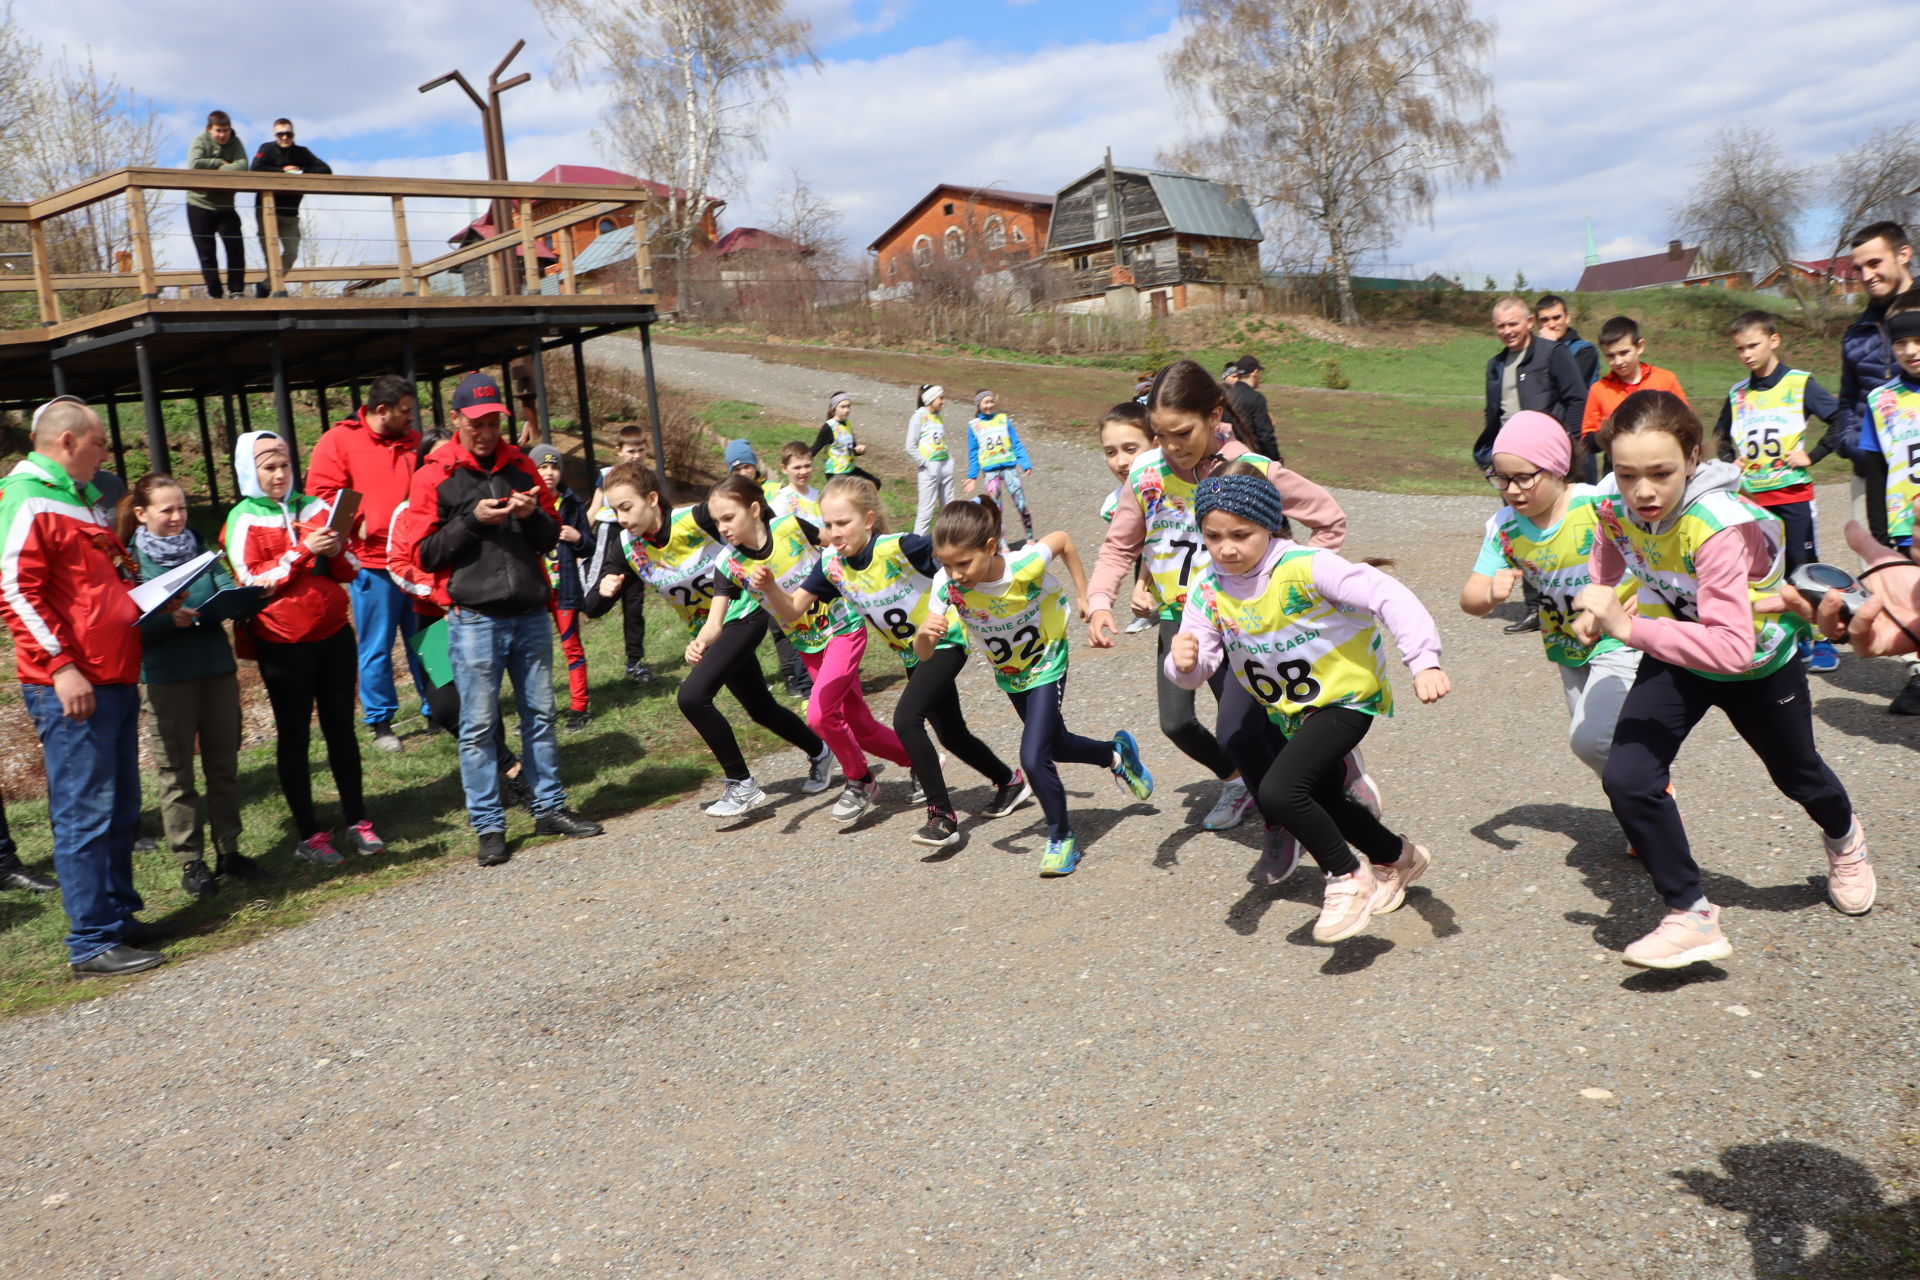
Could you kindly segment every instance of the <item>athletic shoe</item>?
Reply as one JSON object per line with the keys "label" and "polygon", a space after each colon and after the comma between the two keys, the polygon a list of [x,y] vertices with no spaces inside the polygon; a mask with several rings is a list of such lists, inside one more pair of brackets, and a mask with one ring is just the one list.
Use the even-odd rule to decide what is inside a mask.
{"label": "athletic shoe", "polygon": [[350,826],[348,832],[353,852],[363,856],[377,855],[386,851],[386,845],[368,820],[363,820]]}
{"label": "athletic shoe", "polygon": [[534,796],[530,785],[526,780],[524,769],[520,775],[511,775],[503,770],[499,773],[500,791],[503,804],[509,807],[521,807],[531,813]]}
{"label": "athletic shoe", "polygon": [[960,834],[956,815],[950,811],[944,811],[935,806],[927,806],[927,823],[911,838],[917,843],[936,848],[954,847],[963,842],[964,837]]}
{"label": "athletic shoe", "polygon": [[830,811],[830,818],[843,823],[855,821],[871,810],[874,806],[878,791],[878,779],[870,775],[866,781],[851,780],[847,782],[838,800]]}
{"label": "athletic shoe", "polygon": [[804,794],[818,794],[824,792],[830,786],[834,770],[835,761],[830,748],[823,744],[820,753],[809,760],[809,773],[807,778],[802,784],[801,789]]}
{"label": "athletic shoe", "polygon": [[1807,665],[1808,671],[1815,673],[1822,673],[1834,671],[1839,666],[1837,653],[1833,645],[1824,639],[1813,641]]}
{"label": "athletic shoe", "polygon": [[213,897],[219,890],[213,873],[204,860],[196,859],[183,864],[181,879],[181,888],[192,896],[202,898]]}
{"label": "athletic shoe", "polygon": [[590,723],[591,717],[587,708],[577,710],[570,710],[562,727],[566,732],[577,732],[585,729]]}
{"label": "athletic shoe", "polygon": [[1431,853],[1424,847],[1403,839],[1401,857],[1392,864],[1374,864],[1373,869],[1378,882],[1373,901],[1372,914],[1390,914],[1403,904],[1407,887],[1421,876],[1431,863]]}
{"label": "athletic shoe", "polygon": [[1623,957],[1625,964],[1650,969],[1679,969],[1695,963],[1723,958],[1730,955],[1732,948],[1720,925],[1720,908],[1709,905],[1705,912],[1689,911],[1674,911],[1667,914],[1653,932],[1626,947]]}
{"label": "athletic shoe", "polygon": [[1116,783],[1124,792],[1140,800],[1147,800],[1153,792],[1153,777],[1141,760],[1137,741],[1129,731],[1121,730],[1113,738],[1115,762],[1111,767]]}
{"label": "athletic shoe", "polygon": [[1372,916],[1372,905],[1379,882],[1369,863],[1362,859],[1355,871],[1347,875],[1326,877],[1322,911],[1312,930],[1312,936],[1317,942],[1332,943],[1352,937],[1365,929]]}
{"label": "athletic shoe", "polygon": [[1297,841],[1289,830],[1279,826],[1266,826],[1261,857],[1248,872],[1247,877],[1250,883],[1262,886],[1276,885],[1290,878],[1299,865],[1301,852]]}
{"label": "athletic shoe", "polygon": [[1537,611],[1536,611],[1529,613],[1521,619],[1505,626],[1502,631],[1507,634],[1521,634],[1540,631],[1543,623]]}
{"label": "athletic shoe", "polygon": [[1041,863],[1040,874],[1044,879],[1071,875],[1076,869],[1081,858],[1076,837],[1070,833],[1063,838],[1049,841]]}
{"label": "athletic shoe", "polygon": [[1902,715],[1920,715],[1920,673],[1911,674],[1906,685],[1888,707],[1888,713]]}
{"label": "athletic shoe", "polygon": [[344,858],[332,845],[330,833],[323,830],[295,844],[294,856],[322,865],[337,865],[343,862]]}
{"label": "athletic shoe", "polygon": [[504,831],[494,830],[479,832],[476,859],[479,866],[494,866],[506,864],[511,859],[511,852],[507,849]]}
{"label": "athletic shoe", "polygon": [[371,725],[372,745],[377,750],[388,753],[397,753],[403,751],[403,744],[394,732],[390,721],[383,721]]}
{"label": "athletic shoe", "polygon": [[703,810],[707,815],[725,819],[738,817],[767,802],[768,796],[750,776],[741,780],[728,780],[722,798]]}
{"label": "athletic shoe", "polygon": [[1131,635],[1146,631],[1156,626],[1157,619],[1149,617],[1136,617],[1124,630],[1124,634]]}
{"label": "athletic shoe", "polygon": [[537,817],[535,821],[535,835],[560,835],[572,838],[591,838],[603,834],[604,828],[601,824],[580,817],[567,807],[563,806]]}
{"label": "athletic shoe", "polygon": [[1345,789],[1351,797],[1365,808],[1377,819],[1382,813],[1381,797],[1378,786],[1366,770],[1364,759],[1359,750],[1355,749],[1345,757]]}
{"label": "athletic shoe", "polygon": [[1255,809],[1254,799],[1243,779],[1237,777],[1224,781],[1214,804],[1203,819],[1202,826],[1209,831],[1225,831],[1236,827]]}
{"label": "athletic shoe", "polygon": [[655,675],[644,662],[635,661],[627,664],[625,672],[628,679],[641,684],[650,683],[655,679]]}
{"label": "athletic shoe", "polygon": [[1007,816],[1031,799],[1033,793],[1022,771],[1015,770],[1008,783],[997,788],[993,797],[980,816],[987,819],[995,819]]}
{"label": "athletic shoe", "polygon": [[215,875],[222,878],[231,877],[251,882],[261,882],[271,879],[270,873],[255,860],[236,852],[216,854]]}
{"label": "athletic shoe", "polygon": [[1864,834],[1856,819],[1848,834],[1837,841],[1825,840],[1829,869],[1827,887],[1829,899],[1837,910],[1851,916],[1865,915],[1873,908],[1876,892],[1876,877],[1869,860]]}

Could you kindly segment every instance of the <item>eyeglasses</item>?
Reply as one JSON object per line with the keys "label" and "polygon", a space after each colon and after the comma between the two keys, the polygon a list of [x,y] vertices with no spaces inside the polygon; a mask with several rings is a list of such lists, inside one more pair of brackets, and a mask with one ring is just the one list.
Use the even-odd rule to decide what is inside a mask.
{"label": "eyeglasses", "polygon": [[1523,492],[1529,492],[1536,486],[1543,472],[1539,470],[1530,472],[1505,475],[1495,472],[1484,473],[1490,485],[1500,492],[1511,486]]}
{"label": "eyeglasses", "polygon": [[275,131],[274,136],[278,139],[291,139],[295,136],[293,131]]}

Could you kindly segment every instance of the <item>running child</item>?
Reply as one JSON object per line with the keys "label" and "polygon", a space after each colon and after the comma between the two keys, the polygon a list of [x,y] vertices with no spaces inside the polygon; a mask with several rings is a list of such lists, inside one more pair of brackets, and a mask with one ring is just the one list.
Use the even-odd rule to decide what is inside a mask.
{"label": "running child", "polygon": [[950,630],[959,627],[986,650],[1000,688],[1007,694],[1022,722],[1021,767],[1046,816],[1048,843],[1039,872],[1044,878],[1072,874],[1081,858],[1057,764],[1089,764],[1108,767],[1123,790],[1144,801],[1152,795],[1153,782],[1131,733],[1120,729],[1110,740],[1095,740],[1069,732],[1062,715],[1069,654],[1065,594],[1047,571],[1056,558],[1064,561],[1072,579],[1081,617],[1085,616],[1086,578],[1069,534],[1055,531],[1015,552],[1003,549],[1001,511],[990,498],[948,503],[935,524],[932,547],[942,567],[930,586],[934,604],[914,638],[915,655],[925,663]]}
{"label": "running child", "polygon": [[585,649],[580,626],[585,589],[581,571],[582,550],[589,546],[590,530],[587,504],[563,482],[563,457],[553,445],[541,443],[530,447],[528,454],[542,480],[553,493],[560,524],[558,544],[545,560],[550,589],[550,611],[567,665],[570,708],[562,727],[565,731],[580,731],[589,724],[589,685]]}
{"label": "running child", "polygon": [[293,469],[286,441],[270,431],[245,432],[235,446],[234,467],[242,500],[228,513],[221,545],[239,585],[266,587],[269,599],[246,626],[275,721],[277,778],[300,836],[294,855],[326,866],[344,861],[313,806],[309,754],[311,727],[316,710],[352,851],[366,856],[381,853],[386,846],[368,819],[364,801],[360,753],[354,722],[357,654],[344,584],[353,580],[359,566],[339,533],[325,527],[326,506],[316,501],[301,509],[292,491]]}
{"label": "running child", "polygon": [[953,466],[941,414],[945,401],[944,387],[924,384],[919,390],[918,406],[910,418],[906,429],[905,450],[917,469],[918,498],[914,534],[925,537],[940,509],[954,497]]}
{"label": "running child", "polygon": [[1312,936],[1330,944],[1364,931],[1373,915],[1394,911],[1432,860],[1426,848],[1390,831],[1347,789],[1347,762],[1378,718],[1393,714],[1379,627],[1392,633],[1422,702],[1436,702],[1450,691],[1450,681],[1440,667],[1440,641],[1432,618],[1408,588],[1373,565],[1352,563],[1329,551],[1292,542],[1279,491],[1263,477],[1241,474],[1208,478],[1195,491],[1195,506],[1211,560],[1195,581],[1162,669],[1171,681],[1194,689],[1224,667],[1262,708],[1287,741],[1256,786],[1259,805],[1269,827],[1287,829],[1313,856],[1327,878],[1323,905]]}
{"label": "running child", "polygon": [[[1784,571],[1789,574],[1802,565],[1818,560],[1814,491],[1808,469],[1833,452],[1854,433],[1853,413],[1806,372],[1788,367],[1779,357],[1780,339],[1774,314],[1754,310],[1741,315],[1727,331],[1736,356],[1750,375],[1734,385],[1721,404],[1714,432],[1718,456],[1741,467],[1740,492],[1778,518],[1784,526]],[[1839,666],[1832,644],[1816,635],[1800,652],[1810,671],[1826,672]],[[1804,436],[1810,417],[1829,424],[1820,441],[1807,449]]]}
{"label": "running child", "polygon": [[[867,645],[863,619],[841,599],[818,599],[787,622],[788,637],[814,679],[814,692],[808,703],[807,722],[838,759],[846,785],[829,816],[848,824],[867,814],[877,798],[878,781],[867,757],[868,752],[907,768],[912,764],[898,736],[875,718],[864,697],[858,671]],[[818,529],[794,516],[771,517],[755,485],[737,476],[715,485],[709,494],[708,509],[726,547],[714,565],[714,592],[720,598],[749,598],[772,613],[775,589],[790,598],[806,582],[820,561]],[[710,644],[718,637],[722,624],[710,616],[694,644]]]}
{"label": "running child", "polygon": [[[616,455],[613,465],[601,469],[589,506],[595,520],[596,546],[595,555],[600,555],[600,543],[610,543],[618,537],[619,525],[604,495],[605,482],[613,467],[624,464],[643,465],[647,454],[648,430],[638,423],[628,423],[619,428],[616,437]],[[655,678],[644,660],[645,630],[644,594],[638,578],[629,580],[629,595],[621,600],[625,675],[637,683],[650,683]]]}
{"label": "running child", "polygon": [[963,841],[939,756],[926,731],[930,722],[943,745],[994,785],[995,794],[980,816],[993,819],[1009,814],[1033,794],[1022,774],[1007,767],[966,725],[956,681],[968,657],[965,633],[950,629],[923,662],[914,651],[913,638],[928,616],[933,580],[939,571],[928,536],[888,533],[876,489],[856,476],[831,480],[822,497],[824,549],[802,586],[790,594],[775,582],[763,587],[770,610],[788,624],[825,602],[844,600],[903,661],[909,680],[895,710],[893,728],[912,762],[916,803],[926,804],[928,822],[913,840],[939,849],[956,846]]}
{"label": "running child", "polygon": [[[237,664],[223,624],[201,624],[198,612],[215,593],[237,585],[222,565],[217,564],[188,587],[171,609],[158,611],[139,626],[142,645],[141,684],[154,741],[162,823],[169,848],[181,865],[181,888],[197,898],[217,893],[216,876],[258,881],[269,877],[261,866],[238,851],[242,827],[238,761],[242,730]],[[183,488],[171,476],[152,472],[139,478],[118,505],[116,534],[133,555],[141,581],[149,581],[201,555],[205,549],[198,535],[188,528],[188,502]],[[214,867],[208,868],[195,776],[196,749],[204,772],[207,821],[215,854]]]}
{"label": "running child", "polygon": [[610,553],[602,543],[589,570],[588,616],[601,615],[636,582],[653,587],[680,618],[690,635],[685,657],[692,670],[683,678],[678,693],[678,708],[707,744],[727,781],[722,796],[704,812],[725,819],[739,818],[768,800],[750,771],[730,725],[713,704],[723,686],[755,722],[803,750],[809,758],[809,773],[800,790],[808,794],[822,793],[830,785],[834,758],[827,746],[799,716],[772,697],[756,653],[768,630],[768,616],[748,594],[726,599],[715,608],[715,567],[723,552],[717,528],[707,502],[668,510],[651,469],[624,463],[611,471],[602,487],[620,525],[618,548]]}
{"label": "running child", "polygon": [[[1872,908],[1876,885],[1865,840],[1846,792],[1815,747],[1806,670],[1794,651],[1807,626],[1795,613],[1779,612],[1783,533],[1780,522],[1737,495],[1739,469],[1723,461],[1701,461],[1701,421],[1676,394],[1646,391],[1623,402],[1599,433],[1599,444],[1610,452],[1620,494],[1602,499],[1590,565],[1591,584],[1578,595],[1573,633],[1584,644],[1609,636],[1642,652],[1638,676],[1622,707],[1603,781],[1612,808],[1669,909],[1659,926],[1624,950],[1627,964],[1669,970],[1731,954],[1718,906],[1709,903],[1669,786],[1671,763],[1694,726],[1716,705],[1766,766],[1776,786],[1806,811],[1825,836],[1830,901],[1843,913],[1862,916]],[[1629,615],[1614,589],[1629,572],[1639,580],[1638,616]]]}
{"label": "running child", "polygon": [[[724,451],[724,459],[729,475],[743,477],[759,487],[770,512],[774,509],[775,499],[780,486],[763,474],[757,457],[749,441],[737,438],[727,444]],[[782,627],[775,623],[772,628],[778,662],[789,694],[804,701],[811,697],[814,685],[813,677]],[[817,514],[808,520],[817,530],[819,522]]]}
{"label": "running child", "polygon": [[975,412],[968,424],[968,469],[963,492],[969,496],[984,487],[984,493],[1003,509],[1009,499],[1019,513],[1025,530],[1025,541],[1032,541],[1034,525],[1021,476],[1032,472],[1031,460],[1010,418],[999,410],[996,392],[985,388],[975,395]]}
{"label": "running child", "polygon": [[[1103,502],[1100,514],[1104,524],[1110,525],[1115,511],[1125,492],[1125,483],[1133,462],[1155,445],[1150,416],[1142,403],[1127,400],[1112,407],[1103,418],[1099,429],[1104,459],[1118,485]],[[1131,635],[1153,628],[1157,624],[1158,608],[1143,560],[1136,560],[1130,610],[1134,616],[1123,633]]]}
{"label": "running child", "polygon": [[1478,558],[1460,596],[1460,609],[1479,618],[1508,599],[1517,584],[1531,585],[1539,594],[1540,633],[1547,659],[1558,668],[1571,720],[1568,743],[1574,755],[1598,776],[1603,776],[1620,710],[1640,665],[1640,652],[1606,636],[1590,644],[1574,637],[1575,601],[1590,582],[1588,564],[1596,533],[1600,500],[1611,491],[1569,480],[1575,465],[1567,432],[1550,415],[1530,410],[1514,414],[1496,435],[1488,478],[1507,503],[1489,518]]}
{"label": "running child", "polygon": [[820,506],[820,490],[811,485],[814,466],[812,453],[803,441],[789,441],[781,450],[781,471],[784,481],[771,496],[771,505],[775,515],[796,515],[819,527],[821,523]]}
{"label": "running child", "polygon": [[840,475],[859,475],[880,486],[878,478],[858,466],[854,459],[866,452],[866,446],[859,442],[849,423],[853,398],[846,392],[835,392],[829,397],[827,417],[817,434],[810,451],[815,457],[825,450],[824,473],[829,480]]}

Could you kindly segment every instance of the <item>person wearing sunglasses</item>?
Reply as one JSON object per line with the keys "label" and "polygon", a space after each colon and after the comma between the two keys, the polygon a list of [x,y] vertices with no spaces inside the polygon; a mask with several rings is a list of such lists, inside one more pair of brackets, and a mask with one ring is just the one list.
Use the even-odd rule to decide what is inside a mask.
{"label": "person wearing sunglasses", "polygon": [[[254,155],[250,166],[252,171],[292,174],[332,174],[331,168],[308,148],[296,142],[294,126],[290,120],[283,118],[274,121],[272,139],[262,144]],[[296,192],[275,192],[275,216],[283,271],[292,269],[301,241],[299,213],[302,195]],[[256,221],[264,253],[268,251],[268,240],[264,224],[264,207],[256,201]],[[263,282],[256,286],[256,296],[266,297],[270,287]]]}

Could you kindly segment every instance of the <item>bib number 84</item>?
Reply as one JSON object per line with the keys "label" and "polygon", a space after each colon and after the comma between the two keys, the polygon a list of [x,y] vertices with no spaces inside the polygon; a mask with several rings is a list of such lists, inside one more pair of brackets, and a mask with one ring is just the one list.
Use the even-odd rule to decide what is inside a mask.
{"label": "bib number 84", "polygon": [[1311,664],[1303,660],[1283,662],[1270,672],[1250,657],[1243,664],[1242,673],[1247,685],[1256,698],[1269,705],[1285,701],[1304,706],[1315,702],[1322,690],[1321,684],[1313,678]]}

